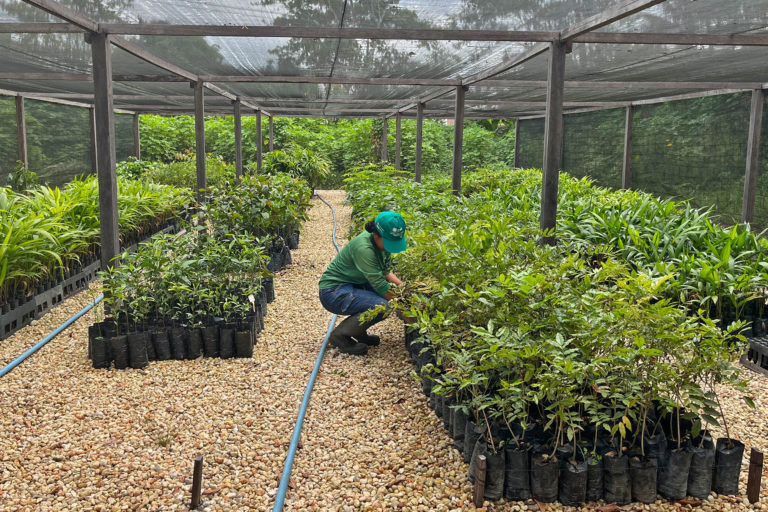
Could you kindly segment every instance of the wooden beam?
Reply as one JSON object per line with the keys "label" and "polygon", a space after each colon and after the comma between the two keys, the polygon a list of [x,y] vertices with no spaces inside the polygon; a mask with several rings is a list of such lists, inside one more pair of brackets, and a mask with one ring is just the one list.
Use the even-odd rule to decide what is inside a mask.
{"label": "wooden beam", "polygon": [[15,96],[17,139],[17,159],[22,162],[25,167],[29,167],[26,130],[26,121],[24,99],[22,96]]}
{"label": "wooden beam", "polygon": [[381,156],[381,161],[385,163],[388,162],[388,121],[385,117],[382,121],[382,132],[380,144]]}
{"label": "wooden beam", "polygon": [[207,187],[205,139],[205,109],[204,100],[205,90],[203,82],[199,81],[194,83],[195,103],[195,112],[196,168],[196,178],[198,203],[202,204],[204,199],[204,191]]}
{"label": "wooden beam", "polygon": [[560,35],[560,40],[567,42],[581,35],[598,29],[665,1],[666,0],[626,0],[620,4],[589,17],[577,23],[562,31]]}
{"label": "wooden beam", "polygon": [[417,107],[416,138],[414,180],[419,183],[421,182],[422,166],[422,153],[423,131],[423,125],[425,104],[420,102]]}
{"label": "wooden beam", "polygon": [[463,135],[464,113],[464,102],[465,94],[467,90],[467,86],[456,86],[455,110],[454,125],[453,156],[452,191],[454,195],[459,195],[461,190],[462,157],[463,151]]}
{"label": "wooden beam", "polygon": [[559,174],[562,164],[563,130],[563,104],[566,46],[564,42],[559,41],[551,43],[548,75],[547,104],[545,123],[542,188],[540,228],[550,233],[542,237],[542,243],[552,245],[556,243],[555,234],[559,179]]}
{"label": "wooden beam", "polygon": [[99,31],[99,25],[95,22],[54,0],[22,0],[28,4],[34,6],[54,16],[62,19],[84,30],[89,31],[94,33]]}
{"label": "wooden beam", "polygon": [[140,131],[140,123],[139,114],[137,113],[133,115],[133,133],[134,151],[134,155],[137,160],[141,160],[141,154]]}
{"label": "wooden beam", "polygon": [[84,29],[70,23],[52,22],[11,22],[7,23],[0,23],[0,33],[23,34],[31,33],[34,34],[83,33]]}
{"label": "wooden beam", "polygon": [[94,76],[94,111],[98,173],[100,225],[101,269],[106,270],[118,264],[114,259],[120,254],[118,222],[115,135],[112,79],[111,81],[112,70],[110,36],[102,33],[96,33],[91,36],[91,45]]}
{"label": "wooden beam", "polygon": [[236,179],[240,179],[243,174],[242,138],[241,102],[239,98],[234,101],[234,132],[235,154],[235,165]]}
{"label": "wooden beam", "polygon": [[520,144],[520,118],[515,119],[515,126],[514,147],[513,164],[513,168],[519,168],[519,164],[520,158],[519,160]]}
{"label": "wooden beam", "polygon": [[269,118],[269,152],[273,152],[274,150],[274,116],[270,115]]}
{"label": "wooden beam", "polygon": [[261,110],[256,110],[256,128],[257,150],[257,172],[261,174],[262,168],[263,158],[262,151],[263,147],[262,130],[262,116]]}
{"label": "wooden beam", "polygon": [[622,173],[622,189],[627,189],[631,188],[631,168],[632,150],[633,128],[634,107],[630,105],[626,107],[625,120],[624,153]]}
{"label": "wooden beam", "polygon": [[760,152],[763,110],[765,102],[765,91],[761,90],[754,90],[752,93],[749,128],[747,144],[747,154],[745,180],[743,197],[742,214],[742,222],[747,223],[752,223],[754,216],[754,207],[758,176]]}
{"label": "wooden beam", "polygon": [[395,125],[396,129],[395,144],[395,168],[400,171],[401,167],[401,114],[397,112]]}
{"label": "wooden beam", "polygon": [[369,78],[365,77],[328,77],[306,76],[274,76],[252,75],[235,76],[229,75],[205,75],[200,78],[208,82],[225,83],[229,82],[244,83],[294,83],[327,84],[374,85],[402,85],[413,86],[418,85],[427,86],[458,85],[460,80],[418,78],[392,77]]}
{"label": "wooden beam", "polygon": [[629,44],[698,45],[725,46],[768,46],[768,34],[707,34],[685,33],[680,34],[674,33],[638,33],[592,32],[575,37],[572,41],[583,43]]}

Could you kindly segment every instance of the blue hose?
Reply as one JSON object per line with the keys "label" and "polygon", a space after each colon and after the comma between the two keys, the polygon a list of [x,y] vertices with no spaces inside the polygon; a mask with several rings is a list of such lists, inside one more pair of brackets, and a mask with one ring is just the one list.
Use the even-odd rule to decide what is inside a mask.
{"label": "blue hose", "polygon": [[33,354],[45,345],[66,328],[94,307],[105,297],[101,293],[96,299],[70,318],[56,329],[5,367],[0,372],[0,378],[4,376],[31,355]]}
{"label": "blue hose", "polygon": [[[290,443],[274,505],[273,512],[280,512],[283,508],[293,464],[299,441],[304,419],[309,403],[314,384],[322,362],[327,346],[330,334],[336,322],[338,315],[334,314],[331,319],[312,372],[309,379],[299,411],[295,425],[293,435]],[[331,209],[333,220],[333,224],[332,241],[338,253],[340,248],[336,240],[337,221],[333,207],[318,194],[317,197]]]}

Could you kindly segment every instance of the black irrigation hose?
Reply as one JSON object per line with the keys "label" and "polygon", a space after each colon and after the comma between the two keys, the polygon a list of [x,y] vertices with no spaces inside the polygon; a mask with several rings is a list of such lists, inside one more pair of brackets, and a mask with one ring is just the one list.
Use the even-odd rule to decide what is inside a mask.
{"label": "black irrigation hose", "polygon": [[[291,441],[285,461],[284,467],[274,505],[273,512],[280,512],[283,508],[293,464],[299,441],[304,419],[316,378],[318,374],[327,347],[330,334],[336,322],[338,315],[334,314],[331,319],[312,372],[310,376],[298,414]],[[333,219],[332,241],[338,253],[340,251],[340,247],[336,241],[337,222],[334,209],[330,203],[329,203],[318,194],[316,194],[318,198],[330,208]]]}

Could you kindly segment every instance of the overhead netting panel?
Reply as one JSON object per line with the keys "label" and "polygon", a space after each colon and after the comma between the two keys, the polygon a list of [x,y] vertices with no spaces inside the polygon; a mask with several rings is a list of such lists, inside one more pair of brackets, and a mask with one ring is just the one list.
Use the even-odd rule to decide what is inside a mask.
{"label": "overhead netting panel", "polygon": [[27,99],[26,104],[27,141],[30,169],[37,173],[41,183],[57,186],[69,182],[75,176],[92,172],[90,140],[90,111],[86,108]]}
{"label": "overhead netting panel", "polygon": [[519,145],[520,155],[518,161],[520,168],[541,168],[543,163],[544,132],[545,122],[543,118],[538,119],[522,120],[518,123],[519,135]]}
{"label": "overhead netting panel", "polygon": [[750,116],[750,93],[717,96],[636,107],[633,123],[631,186],[659,196],[680,199],[690,199],[693,206],[712,207],[724,223],[739,222],[741,213],[746,157],[747,136]]}
{"label": "overhead netting panel", "polygon": [[761,143],[760,160],[758,171],[757,186],[755,204],[754,219],[753,224],[761,229],[768,228],[768,97],[763,108],[763,117]]}
{"label": "overhead netting panel", "polygon": [[116,158],[118,162],[125,160],[134,155],[133,122],[133,115],[129,114],[115,114],[115,136]]}
{"label": "overhead netting panel", "polygon": [[6,186],[8,174],[13,170],[15,164],[18,159],[18,152],[15,101],[14,97],[0,96],[0,187]]}
{"label": "overhead netting panel", "polygon": [[591,177],[598,185],[620,189],[623,163],[625,111],[621,109],[616,109],[568,115],[564,117],[564,132],[562,169],[577,177]]}

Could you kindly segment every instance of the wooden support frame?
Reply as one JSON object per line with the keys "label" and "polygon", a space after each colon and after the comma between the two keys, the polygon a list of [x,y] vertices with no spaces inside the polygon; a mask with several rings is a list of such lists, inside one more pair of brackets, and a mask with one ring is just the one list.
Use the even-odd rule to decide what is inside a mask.
{"label": "wooden support frame", "polygon": [[554,232],[556,223],[559,177],[562,161],[563,133],[563,104],[566,46],[566,42],[558,41],[550,44],[550,60],[548,73],[547,106],[545,121],[544,148],[542,172],[542,190],[540,228],[549,233],[542,238],[542,243],[552,245],[556,243]]}
{"label": "wooden support frame", "polygon": [[204,191],[207,187],[206,164],[205,137],[205,90],[203,82],[198,81],[193,84],[195,99],[195,122],[196,160],[196,174],[197,194],[198,202],[202,204],[204,197]]}
{"label": "wooden support frame", "polygon": [[626,107],[625,118],[625,127],[624,142],[623,161],[621,185],[622,189],[627,189],[631,188],[631,169],[632,151],[633,129],[634,107],[630,105]]}
{"label": "wooden support frame", "polygon": [[417,106],[416,133],[415,162],[414,175],[414,179],[417,183],[421,183],[422,167],[422,154],[423,132],[423,127],[425,103],[420,102]]}
{"label": "wooden support frame", "polygon": [[118,263],[114,260],[120,253],[118,222],[115,132],[112,80],[111,43],[109,34],[95,33],[90,38],[94,76],[94,108],[97,172],[99,191],[100,241],[101,251],[101,267],[104,271]]}
{"label": "wooden support frame", "polygon": [[382,132],[380,144],[380,155],[381,161],[385,163],[388,162],[388,122],[387,118],[382,118]]}
{"label": "wooden support frame", "polygon": [[29,166],[27,143],[27,135],[25,110],[24,97],[16,95],[15,100],[16,120],[17,134],[17,159],[22,162],[24,166],[28,168]]}
{"label": "wooden support frame", "polygon": [[240,179],[243,174],[242,138],[241,102],[239,98],[234,101],[234,132],[235,154],[235,167],[236,179]]}
{"label": "wooden support frame", "polygon": [[87,108],[89,108],[90,134],[90,152],[89,154],[91,162],[92,171],[98,175],[98,160],[96,132],[96,127],[95,108],[92,106]]}
{"label": "wooden support frame", "polygon": [[262,113],[260,109],[256,109],[256,129],[257,151],[257,172],[259,173],[262,171],[263,157],[262,119]]}
{"label": "wooden support frame", "polygon": [[395,142],[395,168],[400,171],[401,167],[401,123],[402,121],[400,113],[396,113],[396,121],[395,125],[396,129]]}
{"label": "wooden support frame", "polygon": [[464,98],[468,87],[464,86],[456,86],[456,93],[455,106],[454,129],[453,152],[452,187],[452,191],[454,195],[459,195],[461,190],[462,156],[463,156],[463,135],[464,113]]}
{"label": "wooden support frame", "polygon": [[757,89],[752,92],[749,129],[747,144],[747,154],[745,180],[743,197],[742,214],[741,222],[748,223],[753,222],[756,190],[757,184],[760,153],[763,113],[766,95],[764,90]]}
{"label": "wooden support frame", "polygon": [[133,116],[133,150],[134,156],[137,160],[141,160],[141,152],[140,129],[140,114],[136,113]]}
{"label": "wooden support frame", "polygon": [[274,150],[274,116],[270,115],[269,118],[269,152],[273,152]]}
{"label": "wooden support frame", "polygon": [[520,125],[521,121],[518,117],[515,121],[514,151],[513,160],[513,168],[519,168],[519,164],[520,158],[519,159],[520,145]]}

